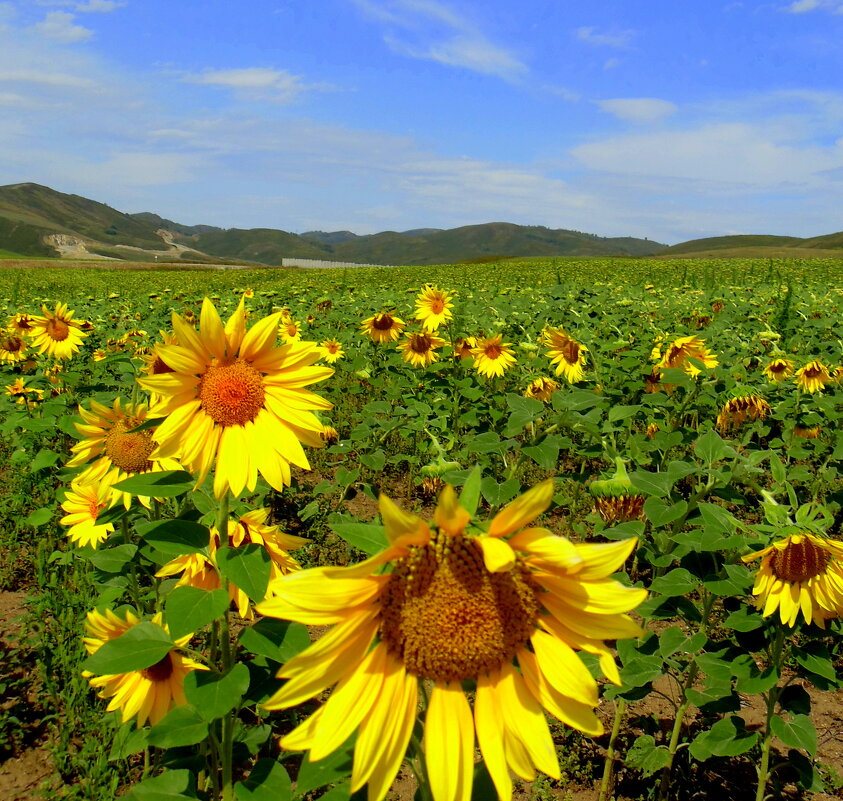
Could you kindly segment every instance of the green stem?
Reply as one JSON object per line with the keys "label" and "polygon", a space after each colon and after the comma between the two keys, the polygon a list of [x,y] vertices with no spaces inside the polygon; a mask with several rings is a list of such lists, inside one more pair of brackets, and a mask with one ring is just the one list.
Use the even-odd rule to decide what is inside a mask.
{"label": "green stem", "polygon": [[413,755],[410,764],[416,779],[418,786],[418,793],[420,801],[434,801],[426,766],[423,747],[416,735],[412,733],[411,738],[411,744]]}
{"label": "green stem", "polygon": [[608,801],[609,792],[611,787],[615,756],[615,745],[620,729],[621,723],[625,713],[626,705],[626,701],[622,698],[618,698],[615,707],[615,712],[613,726],[607,748],[600,788],[598,797],[598,801]]}
{"label": "green stem", "polygon": [[[222,741],[220,745],[220,758],[222,774],[222,782],[221,797],[223,801],[233,801],[234,797],[233,778],[233,735],[236,710],[232,710],[222,720]],[[222,673],[227,674],[233,666],[233,655],[231,646],[229,622],[229,610],[228,607],[219,622],[219,642],[222,661]],[[228,547],[229,501],[229,496],[227,491],[220,500],[217,513],[216,525],[221,547]],[[228,593],[228,580],[223,576],[223,589]]]}
{"label": "green stem", "polygon": [[[758,781],[755,797],[756,801],[764,801],[767,783],[771,774],[769,767],[772,738],[772,733],[770,724],[773,716],[781,693],[783,689],[777,685],[764,694],[766,702],[766,711],[764,729],[764,735],[761,750],[761,761],[757,769]],[[785,631],[783,626],[778,626],[776,637],[770,652],[771,663],[779,675],[783,658]]]}
{"label": "green stem", "polygon": [[[139,580],[136,565],[133,561],[130,565],[130,575],[129,590],[134,606],[139,614],[143,614],[140,604]],[[124,516],[121,520],[121,531],[124,543],[131,544],[131,536],[129,531],[127,518]]]}

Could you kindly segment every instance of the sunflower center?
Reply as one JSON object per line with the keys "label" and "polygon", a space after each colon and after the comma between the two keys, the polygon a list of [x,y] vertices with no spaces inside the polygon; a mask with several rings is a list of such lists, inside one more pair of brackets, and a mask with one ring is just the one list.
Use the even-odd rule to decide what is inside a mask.
{"label": "sunflower center", "polygon": [[831,554],[805,538],[798,541],[791,539],[783,549],[775,551],[771,565],[772,571],[777,578],[792,583],[803,582],[823,573],[831,560]]}
{"label": "sunflower center", "polygon": [[769,366],[770,372],[777,374],[786,371],[787,365],[783,363],[775,363]]}
{"label": "sunflower center", "polygon": [[536,587],[526,567],[518,563],[510,572],[491,573],[486,569],[480,547],[473,538],[440,533],[428,545],[411,549],[409,554],[397,563],[382,597],[381,636],[391,654],[400,659],[412,674],[438,682],[460,681],[497,668],[509,661],[532,634],[541,608]]}
{"label": "sunflower center", "polygon": [[822,370],[816,367],[811,366],[805,369],[803,374],[805,378],[813,379],[822,376]]}
{"label": "sunflower center", "polygon": [[580,351],[580,346],[572,340],[568,340],[560,349],[564,358],[568,364],[574,364],[578,363]]}
{"label": "sunflower center", "polygon": [[372,324],[373,328],[383,331],[387,331],[391,329],[393,325],[393,318],[388,314],[379,314],[374,317]]}
{"label": "sunflower center", "polygon": [[153,466],[149,458],[155,447],[151,430],[127,433],[142,421],[133,419],[116,422],[105,440],[105,453],[115,466],[128,473],[141,473],[150,470]]}
{"label": "sunflower center", "polygon": [[45,327],[45,331],[52,340],[57,341],[63,341],[68,338],[70,331],[68,324],[62,320],[55,318],[51,318],[47,320]]}
{"label": "sunflower center", "polygon": [[430,301],[430,310],[433,314],[438,315],[442,313],[444,309],[444,301],[440,298],[435,298]]}
{"label": "sunflower center", "polygon": [[425,335],[416,335],[411,338],[410,346],[413,351],[420,354],[427,354],[431,349],[431,339]]}
{"label": "sunflower center", "polygon": [[24,347],[24,343],[22,339],[14,336],[11,336],[0,341],[0,348],[10,353],[19,353]]}
{"label": "sunflower center", "polygon": [[91,516],[92,520],[96,521],[101,510],[105,507],[105,503],[100,503],[96,500],[92,500],[88,506],[88,510]]}
{"label": "sunflower center", "polygon": [[487,358],[491,359],[495,359],[499,358],[502,352],[502,349],[500,345],[495,343],[488,343],[484,349],[484,353]]}
{"label": "sunflower center", "polygon": [[158,662],[140,671],[144,678],[154,682],[162,682],[169,679],[173,672],[173,663],[169,653]]}
{"label": "sunflower center", "polygon": [[264,406],[265,394],[262,374],[244,359],[238,359],[211,365],[200,380],[199,394],[202,410],[221,426],[241,425],[254,420]]}

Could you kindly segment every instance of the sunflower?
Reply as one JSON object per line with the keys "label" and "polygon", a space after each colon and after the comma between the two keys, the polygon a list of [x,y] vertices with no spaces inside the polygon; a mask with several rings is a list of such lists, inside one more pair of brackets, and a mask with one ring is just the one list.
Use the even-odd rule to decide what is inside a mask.
{"label": "sunflower", "polygon": [[301,324],[298,322],[291,319],[287,321],[281,321],[279,328],[279,335],[285,343],[297,342],[301,341]]}
{"label": "sunflower", "polygon": [[[382,800],[397,772],[416,721],[419,681],[432,688],[424,726],[424,750],[434,800],[467,799],[471,794],[475,737],[501,800],[511,797],[512,783],[508,768],[528,781],[535,778],[533,766],[557,778],[560,772],[542,707],[567,724],[596,736],[603,728],[593,711],[598,699],[596,682],[575,653],[578,649],[597,655],[603,672],[614,682],[621,683],[610,649],[601,640],[636,636],[642,631],[626,613],[644,600],[645,590],[627,588],[607,577],[624,563],[636,541],[577,544],[530,524],[549,506],[555,489],[548,480],[506,506],[479,536],[466,532],[471,519],[449,485],[442,491],[434,516],[434,531],[425,520],[400,509],[383,494],[380,509],[389,545],[383,552],[353,567],[308,569],[271,583],[271,597],[256,606],[259,614],[334,628],[278,671],[288,682],[264,704],[270,710],[292,707],[337,684],[327,703],[280,741],[283,748],[310,751],[310,760],[323,759],[357,730],[351,786],[354,793],[368,782],[369,801]],[[466,679],[475,683],[474,716],[461,686]],[[392,572],[378,572],[389,563]]]}
{"label": "sunflower", "polygon": [[339,434],[333,426],[327,425],[323,425],[323,429],[320,433],[320,438],[324,441],[326,445],[332,445],[339,442]]}
{"label": "sunflower", "polygon": [[[132,430],[161,414],[149,411],[145,405],[124,405],[120,398],[116,398],[110,408],[92,399],[90,411],[80,406],[78,412],[84,423],[75,425],[82,439],[71,448],[72,458],[67,462],[67,467],[78,467],[94,460],[92,467],[101,467],[110,473],[109,482],[113,484],[137,474],[158,470],[181,470],[181,465],[173,458],[152,458],[155,447],[152,427],[137,431]],[[128,508],[132,495],[114,490]]]}
{"label": "sunflower", "polygon": [[462,360],[473,359],[474,357],[472,351],[477,345],[477,338],[473,336],[459,337],[454,343],[454,357]]}
{"label": "sunflower", "polygon": [[145,375],[151,376],[174,372],[174,369],[164,362],[159,352],[160,344],[169,345],[179,344],[177,338],[174,334],[163,331],[159,331],[159,335],[163,338],[163,343],[157,343],[153,345],[149,353],[141,356],[144,363],[143,371]]}
{"label": "sunflower", "polygon": [[551,399],[553,392],[559,388],[559,384],[554,380],[548,377],[540,376],[531,381],[524,393],[525,397],[547,402]]}
{"label": "sunflower", "polygon": [[[270,563],[270,578],[274,579],[300,569],[299,563],[287,552],[307,544],[308,540],[281,532],[278,526],[269,526],[265,523],[269,515],[269,509],[258,509],[246,513],[237,521],[229,520],[227,546],[233,548],[254,544],[262,546],[268,554]],[[156,577],[166,577],[181,574],[176,586],[192,586],[207,590],[219,589],[222,585],[217,569],[216,554],[221,544],[218,529],[211,527],[208,554],[198,553],[176,557],[157,571]],[[249,599],[244,591],[229,581],[228,590],[231,601],[236,604],[240,617],[250,620],[254,618]]]}
{"label": "sunflower", "polygon": [[775,358],[769,362],[762,372],[768,379],[771,383],[779,383],[793,376],[794,374],[794,364],[791,360],[780,358]]}
{"label": "sunflower", "polygon": [[328,339],[319,344],[324,351],[323,356],[324,360],[330,364],[334,363],[346,356],[341,343],[335,339]]}
{"label": "sunflower", "polygon": [[813,622],[824,629],[826,619],[843,616],[843,543],[819,537],[807,532],[800,532],[774,542],[768,547],[743,557],[744,562],[762,559],[756,574],[753,595],[757,596],[757,604],[766,618],[778,609],[782,624],[794,626],[801,611],[806,622]]}
{"label": "sunflower", "polygon": [[718,415],[716,423],[717,430],[721,433],[725,434],[731,429],[739,430],[747,419],[757,420],[766,418],[771,413],[771,408],[768,402],[756,394],[751,394],[731,398],[725,403]]}
{"label": "sunflower", "polygon": [[812,394],[818,391],[822,391],[826,384],[830,383],[832,380],[827,367],[819,360],[813,360],[795,372],[795,383],[800,390]]}
{"label": "sunflower", "polygon": [[370,337],[372,341],[378,344],[388,343],[397,341],[405,325],[404,321],[386,312],[381,312],[368,318],[361,323],[361,333]]}
{"label": "sunflower", "polygon": [[28,346],[23,337],[11,331],[0,331],[0,363],[4,362],[9,363],[16,363],[25,359]]}
{"label": "sunflower", "polygon": [[797,438],[808,439],[819,439],[822,433],[822,426],[818,425],[814,426],[805,426],[797,424],[793,429],[793,436]]}
{"label": "sunflower", "polygon": [[440,326],[453,317],[451,309],[453,296],[446,291],[441,290],[430,284],[426,284],[415,300],[416,310],[415,316],[422,324],[425,331],[436,332]]}
{"label": "sunflower", "polygon": [[67,535],[71,541],[80,547],[90,546],[95,548],[107,538],[114,529],[113,523],[99,523],[98,518],[101,512],[113,503],[114,495],[106,467],[101,466],[91,470],[87,470],[70,484],[61,507],[67,513],[60,521],[61,525],[70,526]]}
{"label": "sunflower", "polygon": [[[148,721],[154,726],[173,708],[187,703],[183,689],[183,682],[186,675],[194,670],[207,670],[206,666],[182,655],[175,648],[156,663],[143,669],[121,674],[95,676],[86,670],[83,674],[98,691],[99,698],[111,698],[107,708],[109,712],[120,709],[123,723],[136,716],[138,729]],[[126,610],[122,618],[109,609],[103,614],[95,610],[88,613],[85,625],[88,636],[83,639],[88,654],[93,654],[107,642],[116,638],[141,622],[131,610]],[[187,635],[174,642],[179,647],[187,644],[192,635]],[[167,630],[161,623],[161,613],[152,617],[152,622]]]}
{"label": "sunflower", "polygon": [[10,318],[7,329],[18,336],[23,337],[30,336],[34,330],[35,317],[26,313],[16,313]]}
{"label": "sunflower", "polygon": [[74,312],[68,310],[67,304],[58,302],[54,312],[50,312],[46,307],[42,305],[42,316],[35,317],[32,323],[32,330],[33,346],[39,348],[39,353],[46,353],[51,357],[57,359],[70,359],[79,349],[82,341],[87,335],[80,330],[77,321],[72,320]]}
{"label": "sunflower", "polygon": [[500,376],[516,362],[510,343],[502,343],[502,333],[492,337],[478,338],[476,346],[471,351],[474,362],[474,368],[482,375],[488,377]]}
{"label": "sunflower", "polygon": [[712,369],[718,365],[718,359],[705,346],[705,341],[695,336],[676,338],[667,348],[656,367],[660,370],[671,368],[682,369],[688,375],[695,378],[702,370],[692,363],[691,359],[701,361],[706,369]]}
{"label": "sunflower", "polygon": [[25,405],[29,408],[36,406],[38,401],[43,400],[43,390],[28,387],[22,377],[18,377],[9,385],[5,385],[5,394],[16,399],[17,404]]}
{"label": "sunflower", "polygon": [[576,383],[583,380],[584,376],[583,366],[586,360],[587,347],[579,343],[571,337],[561,328],[546,328],[542,335],[543,343],[548,350],[547,354],[551,359],[551,363],[556,365],[556,375],[563,375],[569,383]]}
{"label": "sunflower", "polygon": [[409,363],[414,367],[426,367],[439,359],[436,350],[447,343],[442,339],[429,332],[421,333],[405,333],[405,340],[398,345],[398,350],[402,352],[402,360]]}
{"label": "sunflower", "polygon": [[159,444],[151,459],[177,458],[202,483],[215,462],[214,493],[219,499],[230,489],[237,496],[245,487],[254,492],[259,471],[273,488],[280,490],[291,481],[290,463],[310,469],[301,443],[320,448],[322,425],[312,410],[327,410],[333,405],[303,387],[331,376],[333,369],[313,366],[323,353],[316,343],[290,343],[276,348],[275,343],[280,314],[269,315],[246,331],[243,300],[224,327],[214,306],[206,297],[203,303],[198,334],[175,313],[172,322],[180,345],[158,345],[159,354],[174,372],[138,378],[143,387],[163,397],[162,408],[169,417],[153,432],[153,440]]}

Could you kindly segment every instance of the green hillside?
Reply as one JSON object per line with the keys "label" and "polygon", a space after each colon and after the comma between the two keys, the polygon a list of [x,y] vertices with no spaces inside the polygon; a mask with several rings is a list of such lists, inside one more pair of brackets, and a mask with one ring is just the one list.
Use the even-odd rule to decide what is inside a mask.
{"label": "green hillside", "polygon": [[800,245],[805,241],[796,237],[769,235],[734,235],[730,236],[713,237],[691,240],[666,248],[660,255],[670,255],[739,248],[776,247],[785,247],[793,245]]}

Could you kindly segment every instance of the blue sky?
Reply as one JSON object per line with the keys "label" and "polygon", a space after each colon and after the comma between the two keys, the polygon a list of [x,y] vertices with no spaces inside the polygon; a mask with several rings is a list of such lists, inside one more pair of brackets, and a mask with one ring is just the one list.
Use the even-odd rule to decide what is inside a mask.
{"label": "blue sky", "polygon": [[503,221],[580,230],[607,236],[644,236],[668,243],[729,233],[775,233],[809,237],[843,229],[843,0],[770,0],[766,2],[610,0],[594,3],[541,0],[202,0],[0,0],[0,184],[33,181],[102,201],[125,212],[151,211],[186,224],[277,228],[292,231],[348,229],[358,233]]}

